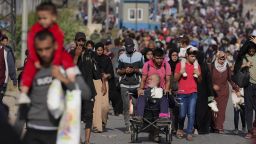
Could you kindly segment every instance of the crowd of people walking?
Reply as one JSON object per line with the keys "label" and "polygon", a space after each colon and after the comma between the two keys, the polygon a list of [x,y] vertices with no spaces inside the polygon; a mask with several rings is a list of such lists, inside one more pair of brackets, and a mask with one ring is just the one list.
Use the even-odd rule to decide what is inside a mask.
{"label": "crowd of people walking", "polygon": [[[185,17],[174,16],[168,18],[166,22],[163,14],[162,28],[151,32],[145,31],[136,31],[124,29],[120,30],[117,38],[109,37],[103,39],[97,38],[88,40],[84,32],[76,32],[74,39],[74,44],[65,50],[63,49],[64,41],[64,35],[56,22],[57,16],[56,6],[46,1],[37,7],[36,12],[39,19],[28,32],[28,58],[22,73],[20,89],[21,93],[18,98],[19,110],[15,127],[22,127],[26,122],[26,132],[21,141],[26,144],[45,143],[57,143],[60,120],[54,118],[48,106],[48,92],[54,79],[60,80],[65,91],[73,91],[80,88],[81,94],[81,120],[85,128],[85,141],[80,142],[89,144],[91,132],[102,133],[107,131],[108,123],[108,115],[110,111],[110,105],[112,105],[114,115],[123,114],[124,118],[125,133],[130,133],[130,121],[131,117],[139,121],[143,119],[145,103],[148,97],[157,95],[158,89],[164,95],[170,94],[176,99],[177,105],[171,105],[167,97],[162,96],[160,102],[159,121],[172,121],[173,133],[179,138],[185,138],[189,141],[193,140],[193,134],[208,134],[212,132],[221,134],[225,133],[224,126],[226,108],[231,94],[234,107],[234,134],[239,134],[239,114],[242,122],[242,131],[247,139],[252,139],[256,134],[256,122],[252,114],[256,109],[256,29],[251,20],[251,14],[247,13],[245,18],[242,14],[242,1],[233,7],[229,7],[218,1],[211,2],[202,1],[198,3],[185,3]],[[12,50],[7,44],[8,38],[5,34],[1,33],[0,38],[0,94],[1,102],[0,107],[1,125],[5,126],[0,133],[8,129],[15,137],[11,139],[4,139],[19,142],[19,136],[9,128],[7,107],[2,103],[9,76],[13,82],[13,85],[17,86],[15,59]],[[135,110],[131,114],[131,98],[129,94],[132,90],[137,96]],[[159,133],[151,132],[150,136],[157,137]],[[187,129],[184,131],[184,124],[187,116]],[[153,141],[160,142],[155,137]],[[234,0],[229,2],[234,5]],[[192,12],[193,8],[198,9]],[[61,73],[64,69],[65,74]]]}

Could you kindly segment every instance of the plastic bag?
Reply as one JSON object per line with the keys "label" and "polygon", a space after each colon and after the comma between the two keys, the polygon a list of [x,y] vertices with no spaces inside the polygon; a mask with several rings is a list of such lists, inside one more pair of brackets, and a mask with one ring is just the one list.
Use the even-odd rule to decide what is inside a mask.
{"label": "plastic bag", "polygon": [[68,90],[66,94],[65,101],[66,105],[65,110],[63,114],[58,128],[57,139],[57,144],[79,144],[80,140],[80,129],[81,111],[81,91],[77,89],[78,90],[69,91]]}
{"label": "plastic bag", "polygon": [[239,88],[241,89],[239,90],[241,94],[241,95],[242,96],[238,97],[235,91],[232,91],[231,95],[232,101],[234,108],[236,108],[240,109],[240,105],[243,105],[244,103],[244,99],[243,95],[244,97],[244,92],[243,88]]}
{"label": "plastic bag", "polygon": [[161,88],[152,88],[151,91],[151,96],[152,98],[156,98],[161,99],[163,96],[163,89]]}
{"label": "plastic bag", "polygon": [[57,119],[63,114],[64,108],[64,94],[62,86],[60,81],[56,79],[54,79],[51,84],[48,91],[47,98],[47,103],[48,109],[53,117],[56,119]]}

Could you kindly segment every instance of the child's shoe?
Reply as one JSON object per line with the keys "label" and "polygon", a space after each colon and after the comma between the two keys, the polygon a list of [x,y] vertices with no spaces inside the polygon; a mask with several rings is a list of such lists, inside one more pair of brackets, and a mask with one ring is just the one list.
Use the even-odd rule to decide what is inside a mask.
{"label": "child's shoe", "polygon": [[170,114],[168,113],[160,113],[159,116],[158,122],[161,123],[166,123],[170,122]]}
{"label": "child's shoe", "polygon": [[187,73],[185,71],[182,75],[183,77],[187,77]]}
{"label": "child's shoe", "polygon": [[193,74],[193,77],[198,78],[198,75],[197,74]]}

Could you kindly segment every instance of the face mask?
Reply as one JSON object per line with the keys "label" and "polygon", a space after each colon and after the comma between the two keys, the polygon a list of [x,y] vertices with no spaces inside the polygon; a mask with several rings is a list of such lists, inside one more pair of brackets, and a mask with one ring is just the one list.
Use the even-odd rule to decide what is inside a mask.
{"label": "face mask", "polygon": [[126,47],[125,45],[126,51],[128,54],[132,54],[134,51],[134,46],[132,45],[127,45]]}

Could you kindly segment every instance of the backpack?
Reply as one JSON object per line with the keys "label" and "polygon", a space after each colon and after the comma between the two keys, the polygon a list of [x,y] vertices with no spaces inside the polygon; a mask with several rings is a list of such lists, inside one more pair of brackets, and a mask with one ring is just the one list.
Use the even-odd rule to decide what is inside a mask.
{"label": "backpack", "polygon": [[[147,64],[147,76],[148,78],[148,73],[150,70],[150,66],[151,65]],[[166,63],[164,63],[165,76],[164,79],[166,79]]]}
{"label": "backpack", "polygon": [[[249,85],[250,79],[250,75],[249,68],[245,67],[246,68],[240,68],[236,74],[235,75],[234,74],[232,78],[235,83],[241,88],[247,87]],[[246,56],[245,57],[246,62],[248,62],[248,60]]]}

